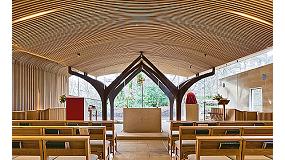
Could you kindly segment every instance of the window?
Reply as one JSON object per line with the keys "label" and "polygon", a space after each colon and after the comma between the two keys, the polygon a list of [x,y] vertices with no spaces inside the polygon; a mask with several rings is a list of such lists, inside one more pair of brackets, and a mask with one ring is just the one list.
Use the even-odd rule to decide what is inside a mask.
{"label": "window", "polygon": [[253,111],[262,111],[262,88],[254,88],[250,89],[250,110]]}

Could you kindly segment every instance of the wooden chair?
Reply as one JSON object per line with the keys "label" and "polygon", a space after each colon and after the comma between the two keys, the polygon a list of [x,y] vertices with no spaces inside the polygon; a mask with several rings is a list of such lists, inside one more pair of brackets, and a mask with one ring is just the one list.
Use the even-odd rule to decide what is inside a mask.
{"label": "wooden chair", "polygon": [[190,154],[195,154],[196,136],[210,136],[211,132],[211,127],[205,126],[180,126],[179,129],[179,140],[175,141],[175,157],[181,159],[187,159],[187,156]]}
{"label": "wooden chair", "polygon": [[43,139],[43,154],[44,160],[48,160],[48,157],[51,156],[85,156],[87,160],[91,159],[90,158],[90,149],[89,136],[43,136],[42,141]]}
{"label": "wooden chair", "polygon": [[241,160],[242,148],[242,140],[241,136],[197,136],[196,139],[196,160],[200,160],[200,157],[203,156],[236,156],[236,160]]}
{"label": "wooden chair", "polygon": [[12,155],[15,156],[40,156],[40,159],[42,160],[43,158],[43,154],[42,140],[42,136],[12,136]]}
{"label": "wooden chair", "polygon": [[242,160],[245,160],[245,156],[250,155],[265,155],[263,156],[273,155],[273,137],[271,136],[242,136],[243,141],[242,156]]}
{"label": "wooden chair", "polygon": [[193,126],[195,125],[193,121],[171,121],[170,124],[170,132],[168,138],[168,152],[171,151],[171,158],[174,151],[174,142],[178,140],[179,138],[179,127],[182,126]]}
{"label": "wooden chair", "polygon": [[272,136],[273,134],[273,126],[243,126],[242,135],[243,136]]}
{"label": "wooden chair", "polygon": [[80,135],[89,135],[90,137],[91,154],[95,154],[98,155],[99,158],[105,160],[105,159],[109,159],[110,153],[110,141],[106,140],[106,127],[104,126],[80,126],[79,129]]}
{"label": "wooden chair", "polygon": [[92,121],[91,124],[91,126],[105,126],[106,128],[106,135],[107,141],[108,139],[111,143],[111,147],[112,153],[116,153],[114,152],[117,151],[117,135],[115,133],[115,126],[114,121]]}

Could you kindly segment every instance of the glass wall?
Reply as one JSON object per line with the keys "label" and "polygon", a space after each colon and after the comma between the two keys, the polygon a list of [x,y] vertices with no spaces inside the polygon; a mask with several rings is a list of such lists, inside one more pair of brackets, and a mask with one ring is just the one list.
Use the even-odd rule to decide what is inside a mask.
{"label": "glass wall", "polygon": [[[237,74],[262,66],[273,63],[273,58],[272,49],[267,49],[253,56],[243,58],[227,64],[217,67],[215,75],[201,80],[194,84],[189,90],[195,93],[198,102],[200,107],[200,120],[208,120],[211,118],[210,113],[213,108],[219,108],[217,101],[213,100],[213,97],[219,93],[224,97],[231,100],[228,106],[237,107],[244,107],[238,105],[246,103],[244,102],[239,102],[240,98],[236,98],[245,95],[240,87],[239,78]],[[162,115],[163,119],[169,120],[169,102],[167,97],[154,82],[141,72],[140,74],[127,84],[125,86],[115,99],[115,120],[122,120],[124,107],[158,107],[162,108]],[[98,115],[101,116],[101,103],[100,98],[96,90],[88,83],[82,79],[74,76],[69,77],[69,95],[80,96],[90,99],[88,103],[98,106]],[[113,74],[109,75],[94,77],[108,86],[119,74]],[[166,77],[176,85],[176,86],[182,82],[190,78],[191,77],[185,77],[166,74]],[[228,83],[226,88],[230,88],[231,92],[224,91],[225,85],[222,79],[230,77],[231,79],[230,83]],[[184,96],[182,108],[182,120],[185,120],[185,98]],[[109,102],[108,104],[108,118],[110,116]],[[176,114],[175,103],[174,105],[174,120]],[[139,82],[142,77],[144,79],[143,83]],[[143,96],[143,106],[142,103],[142,94]],[[247,103],[249,105],[249,100]]]}

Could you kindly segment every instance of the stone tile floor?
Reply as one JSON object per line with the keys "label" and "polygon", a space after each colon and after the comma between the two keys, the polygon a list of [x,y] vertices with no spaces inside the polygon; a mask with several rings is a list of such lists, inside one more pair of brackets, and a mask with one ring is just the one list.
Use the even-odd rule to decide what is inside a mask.
{"label": "stone tile floor", "polygon": [[[167,141],[165,140],[119,140],[118,143],[118,151],[112,159],[115,160],[173,160],[176,158],[171,158],[167,151]],[[50,157],[50,160],[85,160],[85,158],[83,157]],[[18,157],[15,157],[12,159],[17,160],[38,160],[41,158],[37,157],[33,157],[22,156]],[[201,160],[230,160],[230,158],[224,157],[202,157]],[[251,157],[246,157],[246,160],[269,160],[271,159],[261,156],[255,156]],[[193,160],[195,159],[195,155],[191,155],[189,158]]]}

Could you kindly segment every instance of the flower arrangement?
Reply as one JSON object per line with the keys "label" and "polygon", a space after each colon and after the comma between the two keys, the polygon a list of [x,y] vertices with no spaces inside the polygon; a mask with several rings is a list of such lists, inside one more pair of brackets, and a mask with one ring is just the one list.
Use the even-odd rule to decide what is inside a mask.
{"label": "flower arrangement", "polygon": [[212,100],[217,100],[218,101],[226,99],[227,98],[223,98],[222,95],[218,94],[212,98],[214,99]]}
{"label": "flower arrangement", "polygon": [[61,95],[59,100],[61,104],[66,102],[66,95]]}

